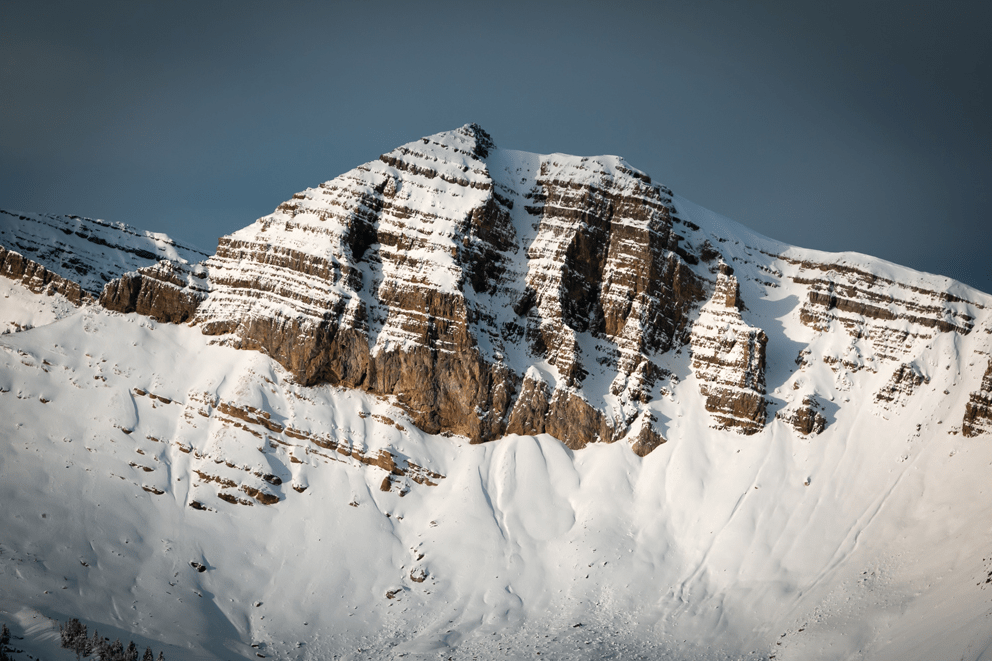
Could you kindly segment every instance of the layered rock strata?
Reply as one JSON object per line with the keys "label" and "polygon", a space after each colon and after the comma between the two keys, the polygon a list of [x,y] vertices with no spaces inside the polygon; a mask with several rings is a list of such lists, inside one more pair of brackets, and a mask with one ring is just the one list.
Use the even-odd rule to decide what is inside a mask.
{"label": "layered rock strata", "polygon": [[17,253],[0,246],[0,276],[20,282],[23,286],[34,293],[61,294],[76,306],[95,299],[90,293],[83,291],[79,283],[65,278],[49,270],[44,266]]}
{"label": "layered rock strata", "polygon": [[138,269],[108,283],[100,295],[99,302],[105,308],[123,313],[136,312],[163,322],[180,323],[189,321],[193,316],[199,304],[206,298],[209,288],[206,269],[202,266],[163,261],[155,265]]}
{"label": "layered rock strata", "polygon": [[825,332],[835,320],[854,337],[868,339],[880,359],[897,360],[913,347],[915,340],[930,340],[939,332],[952,332],[968,335],[974,327],[974,311],[985,309],[982,305],[947,292],[899,282],[859,268],[836,263],[822,263],[806,260],[801,261],[779,256],[784,262],[799,266],[799,272],[790,279],[807,288],[807,298],[800,311],[800,321],[810,327]]}
{"label": "layered rock strata", "polygon": [[822,407],[816,398],[811,395],[806,395],[799,403],[781,410],[775,416],[792,427],[798,433],[805,436],[818,435],[826,429],[827,421],[822,412]]}
{"label": "layered rock strata", "polygon": [[[462,434],[479,443],[511,433],[549,433],[573,448],[626,436],[663,371],[656,356],[687,341],[689,312],[702,297],[702,286],[682,257],[670,218],[671,193],[615,157],[584,158],[500,151],[481,127],[470,125],[410,143],[335,179],[298,194],[253,225],[220,240],[217,254],[205,263],[210,285],[199,286],[189,277],[160,268],[145,269],[108,287],[102,301],[114,310],[143,312],[164,320],[191,321],[230,346],[267,352],[304,384],[331,383],[393,397],[419,427],[427,432]],[[588,390],[590,372],[610,386],[606,392]]]}
{"label": "layered rock strata", "polygon": [[967,437],[972,437],[992,433],[992,360],[990,360],[982,381],[981,387],[979,391],[971,393],[965,411],[962,427],[962,434]]}
{"label": "layered rock strata", "polygon": [[[542,162],[535,190],[528,195],[527,213],[539,218],[538,234],[527,249],[529,264],[525,294],[516,307],[526,312],[528,342],[536,354],[546,356],[570,385],[581,383],[583,375],[576,335],[585,331],[601,337],[616,338],[619,351],[618,370],[623,376],[634,374],[651,353],[662,352],[685,339],[689,308],[703,296],[699,282],[676,252],[670,212],[671,191],[652,185],[645,175],[622,167],[611,173],[596,162],[560,162],[553,157]],[[656,370],[646,365],[647,389],[651,387]],[[627,385],[618,379],[613,388],[615,395]]]}
{"label": "layered rock strata", "polygon": [[743,434],[753,434],[763,429],[766,419],[765,380],[765,354],[768,337],[761,329],[748,324],[742,319],[738,282],[729,266],[721,264],[715,289],[709,301],[701,308],[699,318],[693,326],[691,335],[692,369],[704,397],[706,409],[711,412],[718,428],[725,429],[732,428]]}
{"label": "layered rock strata", "polygon": [[162,259],[181,265],[206,259],[207,254],[176,242],[165,235],[136,229],[122,223],[114,223],[76,216],[64,216],[37,214],[23,214],[0,210],[0,274],[19,281],[36,293],[46,291],[61,293],[77,305],[97,298],[106,284],[125,273],[157,264]]}
{"label": "layered rock strata", "polygon": [[930,378],[924,375],[916,365],[903,363],[898,366],[886,384],[875,396],[875,402],[884,405],[897,405],[905,406],[908,399],[913,395],[917,388],[925,383],[929,383]]}

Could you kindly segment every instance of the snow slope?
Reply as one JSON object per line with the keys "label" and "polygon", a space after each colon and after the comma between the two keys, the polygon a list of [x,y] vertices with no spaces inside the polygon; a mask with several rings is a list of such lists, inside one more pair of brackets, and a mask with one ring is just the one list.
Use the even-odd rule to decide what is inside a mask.
{"label": "snow slope", "polygon": [[[745,322],[766,332],[768,423],[752,437],[713,428],[686,346],[657,357],[673,375],[648,404],[668,442],[641,459],[623,443],[595,444],[574,452],[549,435],[508,437],[480,445],[422,433],[389,400],[335,387],[301,387],[269,356],[215,344],[196,327],[163,324],[90,306],[43,313],[30,308],[33,295],[9,283],[0,310],[36,327],[0,338],[0,614],[28,655],[59,659],[47,618],[79,617],[92,630],[163,650],[169,659],[490,658],[629,659],[992,659],[991,437],[963,438],[960,420],[970,393],[979,389],[992,345],[992,297],[941,277],[922,274],[861,255],[819,253],[774,242],[675,196],[674,205],[685,241],[698,249],[708,242],[736,272]],[[836,291],[859,276],[844,268],[875,275],[869,291],[885,290],[892,319],[830,309],[819,316],[807,294],[818,286],[810,274],[828,274]],[[775,415],[809,395],[819,398],[827,424],[823,434],[804,436]],[[969,331],[946,331],[898,316],[904,308],[925,321],[932,313]],[[920,382],[880,400],[904,363]],[[713,262],[692,267],[713,287]],[[378,452],[387,451],[404,474],[391,473]],[[508,168],[526,155],[507,154]]]}

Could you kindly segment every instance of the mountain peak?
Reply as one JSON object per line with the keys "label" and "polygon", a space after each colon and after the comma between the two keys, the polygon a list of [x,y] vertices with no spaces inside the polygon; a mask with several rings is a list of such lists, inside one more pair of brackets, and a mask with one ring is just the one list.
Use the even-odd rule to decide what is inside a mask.
{"label": "mountain peak", "polygon": [[[201,262],[154,234],[68,222],[46,229],[56,250],[17,238],[43,220],[27,214],[0,216],[0,321],[8,332],[0,341],[0,520],[2,565],[0,618],[37,633],[45,616],[83,614],[91,627],[136,627],[150,640],[181,641],[180,658],[419,657],[492,658],[540,653],[552,657],[977,659],[987,647],[991,540],[987,470],[992,458],[992,295],[862,255],[816,252],[779,243],[685,201],[618,159],[498,150],[481,127],[469,125],[411,142],[287,200],[268,215],[220,240],[216,254]],[[94,305],[87,261],[95,248],[122,259]],[[119,237],[158,241],[148,251]],[[134,616],[121,618],[119,603],[132,603]]]}

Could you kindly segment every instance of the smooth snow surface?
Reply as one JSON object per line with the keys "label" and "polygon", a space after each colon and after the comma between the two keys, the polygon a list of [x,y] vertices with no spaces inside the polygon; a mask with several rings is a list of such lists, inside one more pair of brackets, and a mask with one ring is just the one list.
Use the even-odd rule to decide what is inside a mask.
{"label": "smooth snow surface", "polygon": [[[967,395],[978,388],[992,341],[992,298],[950,281],[858,255],[829,255],[783,246],[675,197],[680,216],[698,226],[686,238],[698,246],[707,238],[734,260],[748,323],[767,332],[769,423],[753,437],[713,429],[690,366],[687,346],[659,358],[674,375],[651,403],[667,442],[642,460],[622,442],[573,452],[551,437],[510,437],[483,445],[421,433],[387,401],[332,387],[302,388],[265,355],[214,345],[195,327],[166,325],[89,306],[72,310],[1,279],[0,322],[35,326],[0,338],[0,621],[8,623],[24,656],[70,659],[56,644],[51,621],[77,617],[103,635],[166,651],[166,659],[445,659],[449,658],[887,660],[992,659],[992,438],[959,435]],[[905,399],[883,407],[874,398],[898,366],[840,328],[820,333],[798,321],[804,294],[782,274],[798,268],[774,255],[851,264],[905,283],[964,294],[971,302],[954,303],[976,319],[971,334],[940,333],[907,340],[902,359],[930,379]],[[434,487],[410,482],[403,490],[380,491],[386,471],[286,435],[223,424],[215,413],[222,402],[254,407],[276,424],[374,454],[381,448],[443,476]],[[773,414],[811,392],[821,397],[829,426],[820,436],[802,437]],[[233,504],[218,498],[219,483],[203,476],[240,480],[281,499],[275,505]],[[504,169],[527,168],[528,154],[503,152]],[[814,359],[801,368],[796,361],[805,348]],[[820,356],[847,360],[841,370]],[[713,282],[703,263],[696,271]]]}

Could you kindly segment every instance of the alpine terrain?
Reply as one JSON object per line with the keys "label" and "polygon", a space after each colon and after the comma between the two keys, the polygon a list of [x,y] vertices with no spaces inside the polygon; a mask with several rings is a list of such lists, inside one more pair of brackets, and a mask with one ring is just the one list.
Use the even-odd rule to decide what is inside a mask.
{"label": "alpine terrain", "polygon": [[500,149],[480,126],[469,125],[408,144],[289,199],[272,213],[220,240],[212,257],[158,234],[82,217],[0,212],[0,621],[11,628],[13,659],[70,659],[58,644],[58,625],[76,617],[93,632],[163,651],[166,659],[753,659],[992,660],[992,296],[951,280],[854,253],[825,253],[778,243],[683,199],[616,156],[543,155]]}

